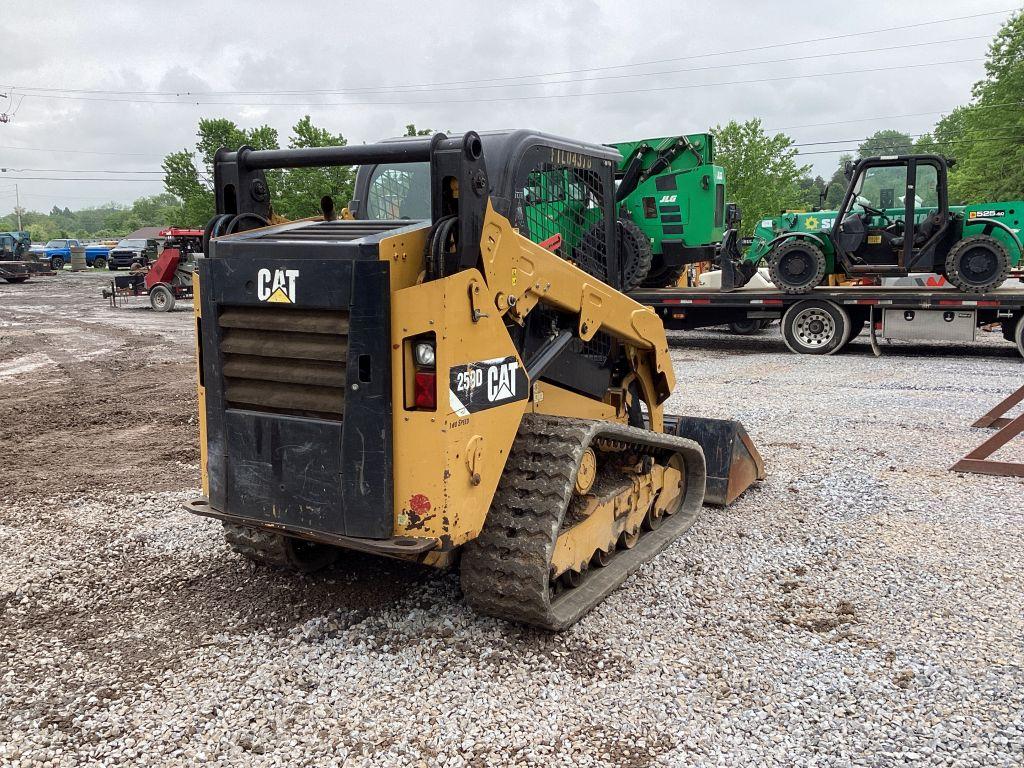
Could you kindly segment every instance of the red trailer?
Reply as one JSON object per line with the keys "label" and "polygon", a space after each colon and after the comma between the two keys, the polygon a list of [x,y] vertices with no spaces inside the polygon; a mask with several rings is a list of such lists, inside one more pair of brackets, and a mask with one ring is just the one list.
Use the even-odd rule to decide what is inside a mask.
{"label": "red trailer", "polygon": [[163,250],[152,265],[113,278],[110,290],[104,290],[103,294],[114,306],[120,297],[148,295],[153,310],[165,312],[173,311],[177,299],[190,299],[193,293],[192,282],[195,254],[200,253],[202,248],[203,230],[175,228],[171,227],[159,233],[165,240]]}

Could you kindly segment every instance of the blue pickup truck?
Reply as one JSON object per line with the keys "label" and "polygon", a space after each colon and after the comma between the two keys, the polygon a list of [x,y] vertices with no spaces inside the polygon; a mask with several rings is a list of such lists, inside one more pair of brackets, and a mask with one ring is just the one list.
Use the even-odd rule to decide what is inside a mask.
{"label": "blue pickup truck", "polygon": [[[49,241],[40,249],[33,248],[33,254],[41,261],[48,264],[52,270],[60,270],[71,261],[70,248],[82,245],[78,239],[55,239]],[[85,246],[85,258],[87,267],[105,268],[108,262],[110,249],[106,246],[94,245]]]}

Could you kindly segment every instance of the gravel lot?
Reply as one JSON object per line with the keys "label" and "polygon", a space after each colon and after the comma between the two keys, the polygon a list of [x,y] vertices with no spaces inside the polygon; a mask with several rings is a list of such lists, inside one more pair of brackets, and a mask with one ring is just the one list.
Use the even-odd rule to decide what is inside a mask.
{"label": "gravel lot", "polygon": [[[945,468],[984,437],[968,424],[1022,383],[1022,360],[997,333],[972,346],[893,345],[877,360],[863,341],[836,359],[788,354],[776,332],[746,339],[710,332],[677,337],[674,355],[680,387],[669,409],[742,419],[765,458],[771,478],[727,511],[707,509],[694,529],[568,633],[549,635],[475,616],[462,604],[456,575],[355,555],[316,577],[286,577],[257,569],[227,551],[215,522],[190,516],[179,507],[199,486],[189,312],[158,315],[143,301],[112,311],[99,295],[105,276],[68,274],[0,287],[0,378],[4,416],[0,423],[0,763],[7,765],[626,765],[1020,765],[1024,754],[1024,557],[1024,480],[950,474]],[[999,455],[1024,460],[1024,439]]]}

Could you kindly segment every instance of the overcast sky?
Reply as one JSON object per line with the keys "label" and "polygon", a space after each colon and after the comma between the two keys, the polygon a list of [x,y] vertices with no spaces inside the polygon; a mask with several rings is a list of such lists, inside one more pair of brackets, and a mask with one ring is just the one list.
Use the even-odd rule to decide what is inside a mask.
{"label": "overcast sky", "polygon": [[[968,100],[971,86],[982,74],[985,49],[1007,12],[897,30],[892,28],[1013,8],[1012,2],[931,0],[865,4],[848,2],[577,2],[402,0],[395,2],[248,2],[0,0],[4,52],[0,65],[0,113],[16,111],[0,133],[0,215],[13,209],[15,182],[26,208],[46,211],[54,204],[80,208],[162,192],[160,161],[169,152],[192,146],[199,117],[229,117],[245,127],[269,122],[286,141],[290,126],[308,112],[316,123],[360,143],[400,134],[407,122],[439,130],[533,127],[582,139],[605,142],[701,131],[732,119],[762,118],[767,129],[786,129],[821,174],[831,173],[839,153],[877,129],[891,127],[915,134],[927,131],[941,114]],[[829,41],[801,42],[859,32],[869,33]],[[37,177],[111,180],[41,181]]]}

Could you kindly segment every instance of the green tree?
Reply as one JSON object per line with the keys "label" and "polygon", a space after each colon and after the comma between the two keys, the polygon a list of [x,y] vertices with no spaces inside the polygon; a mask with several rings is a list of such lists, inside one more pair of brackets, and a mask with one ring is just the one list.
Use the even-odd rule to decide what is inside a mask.
{"label": "green tree", "polygon": [[847,163],[853,162],[853,156],[849,154],[842,154],[839,159],[837,167],[828,181],[828,188],[824,207],[828,210],[834,210],[838,208],[842,201],[848,183],[845,171]]}
{"label": "green tree", "polygon": [[862,158],[883,155],[902,155],[909,154],[913,151],[914,143],[912,137],[905,133],[895,130],[887,129],[876,132],[859,145],[858,152],[858,157]]}
{"label": "green tree", "polygon": [[[242,128],[230,120],[218,118],[199,120],[195,150],[185,149],[168,155],[163,162],[164,180],[166,191],[181,201],[179,223],[188,226],[205,226],[214,213],[213,166],[216,153],[222,146],[234,151],[244,145],[260,150],[279,148],[278,131],[266,125],[248,129]],[[275,214],[292,219],[314,216],[319,212],[321,198],[331,196],[337,209],[348,203],[353,193],[354,170],[350,167],[296,169],[266,172],[272,209]],[[294,125],[287,145],[291,148],[302,148],[347,145],[345,137],[314,125],[307,114]]]}
{"label": "green tree", "polygon": [[770,136],[766,134],[758,118],[741,123],[734,121],[711,129],[716,141],[716,162],[726,168],[730,198],[740,205],[743,217],[741,235],[751,235],[757,222],[763,218],[777,215],[781,210],[800,206],[801,197],[798,181],[809,172],[811,166],[797,164],[798,153],[791,138],[781,133]]}
{"label": "green tree", "polygon": [[[347,205],[353,194],[355,171],[353,167],[293,169],[285,174],[278,186],[278,191],[274,201],[275,212],[289,219],[295,219],[313,216],[319,214],[321,198],[328,196],[333,199],[336,210]],[[342,134],[335,134],[313,125],[310,116],[306,114],[292,129],[292,137],[289,141],[289,147],[294,148],[345,146],[347,141]]]}
{"label": "green tree", "polygon": [[985,65],[985,77],[973,86],[971,104],[956,109],[939,121],[929,139],[928,146],[942,154],[954,157],[957,161],[950,173],[950,202],[979,202],[1020,199],[1024,190],[1024,93],[1024,10],[1013,15],[1003,26],[990,43]]}
{"label": "green tree", "polygon": [[[214,212],[214,199],[212,187],[213,163],[217,150],[223,147],[233,150],[245,145],[261,150],[279,148],[277,130],[265,124],[249,130],[239,128],[233,121],[223,118],[199,120],[196,148],[192,151],[186,149],[169,154],[162,163],[165,190],[182,201],[178,217],[180,226],[204,227]],[[273,191],[277,174],[268,174],[268,183]],[[195,157],[198,156],[202,171],[196,166]]]}
{"label": "green tree", "polygon": [[434,133],[431,129],[417,129],[414,123],[406,124],[406,133],[403,135],[407,137],[426,136],[431,135]]}

